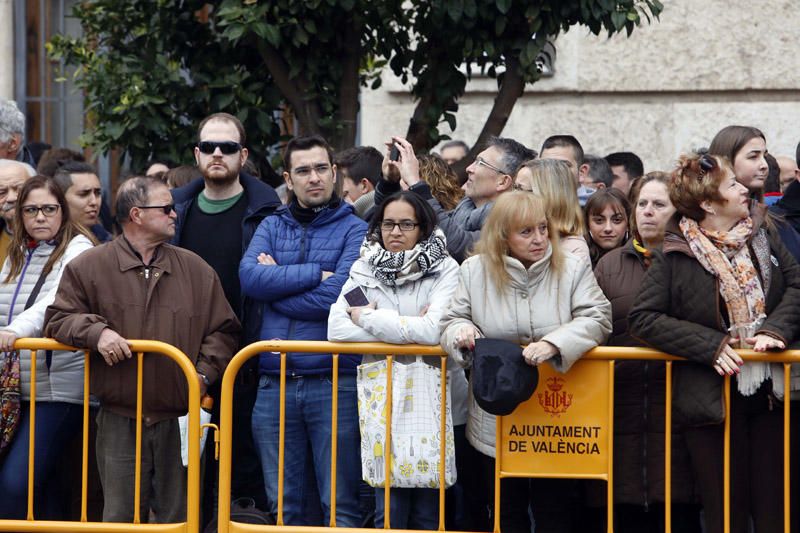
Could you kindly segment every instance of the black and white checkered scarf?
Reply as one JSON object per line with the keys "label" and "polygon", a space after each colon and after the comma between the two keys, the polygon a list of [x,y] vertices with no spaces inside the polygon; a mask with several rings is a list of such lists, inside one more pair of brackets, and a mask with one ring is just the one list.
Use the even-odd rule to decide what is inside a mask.
{"label": "black and white checkered scarf", "polygon": [[417,243],[411,250],[392,252],[383,248],[379,242],[372,240],[369,235],[362,244],[360,252],[361,257],[366,259],[373,272],[374,276],[382,283],[392,288],[421,278],[429,271],[441,263],[448,256],[445,234],[437,227],[430,237]]}

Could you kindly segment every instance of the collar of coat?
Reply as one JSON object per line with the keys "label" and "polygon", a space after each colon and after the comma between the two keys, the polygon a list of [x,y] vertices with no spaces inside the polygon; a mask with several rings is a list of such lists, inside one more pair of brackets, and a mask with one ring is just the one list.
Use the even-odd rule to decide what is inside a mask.
{"label": "collar of coat", "polygon": [[552,246],[548,246],[547,250],[544,257],[526,269],[522,263],[517,259],[507,255],[504,258],[506,269],[511,279],[511,283],[515,288],[524,289],[532,285],[539,284],[550,270],[550,261],[552,254]]}
{"label": "collar of coat", "polygon": [[136,252],[128,240],[122,235],[108,244],[114,251],[121,271],[126,271],[143,267],[148,268],[155,268],[163,271],[169,273],[171,272],[171,261],[168,254],[164,253],[171,245],[165,243],[158,246],[154,251],[153,257],[149,265],[145,265],[140,254]]}

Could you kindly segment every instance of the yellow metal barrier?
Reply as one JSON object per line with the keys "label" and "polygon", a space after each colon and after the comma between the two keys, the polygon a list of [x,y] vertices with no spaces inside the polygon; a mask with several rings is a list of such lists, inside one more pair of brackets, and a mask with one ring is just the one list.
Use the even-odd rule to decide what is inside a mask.
{"label": "yellow metal barrier", "polygon": [[[386,355],[390,363],[393,356],[406,355],[445,356],[438,346],[396,345],[377,343],[341,343],[290,341],[261,341],[243,348],[232,360],[225,372],[222,385],[220,418],[221,444],[219,472],[218,532],[226,533],[277,531],[286,532],[309,532],[320,531],[320,527],[282,525],[283,460],[285,401],[283,397],[285,386],[286,352],[333,353],[333,405],[332,480],[335,480],[336,435],[335,426],[337,422],[336,397],[338,374],[338,353],[346,353]],[[262,526],[237,523],[230,520],[231,463],[232,457],[232,394],[236,375],[245,361],[262,352],[275,352],[281,355],[281,380],[279,467],[278,526]],[[684,359],[646,348],[600,347],[585,354],[582,359],[606,361],[631,360],[666,361],[666,369],[665,464],[665,530],[671,533],[671,450],[672,416],[671,410],[673,362]],[[790,436],[790,401],[784,401],[784,527],[787,533],[790,529],[790,458],[789,454]],[[784,390],[789,391],[790,363],[800,363],[800,350],[764,354],[748,350],[737,350],[744,360],[783,363],[785,371]],[[730,532],[730,417],[726,415],[724,457],[724,506],[725,512],[724,531]],[[444,489],[440,488],[440,510],[439,531],[444,530]],[[385,529],[390,530],[389,490],[385,490]],[[335,527],[335,481],[331,485],[331,527]],[[726,414],[730,412],[730,377],[725,377]],[[608,531],[613,531],[613,507],[609,505]],[[610,403],[609,416],[613,415],[613,386],[610,386]],[[387,415],[387,450],[389,446],[391,421]],[[342,532],[369,531],[357,528],[336,528]],[[390,460],[386,460],[386,479],[390,479]],[[387,387],[391,387],[391,364],[389,366]],[[609,499],[612,493],[612,477],[609,472]],[[495,531],[499,531],[499,524],[496,518]],[[445,370],[446,358],[441,361]],[[495,476],[499,484],[499,470]],[[386,397],[391,398],[390,388]]]}
{"label": "yellow metal barrier", "polygon": [[[34,516],[34,449],[36,410],[36,360],[38,350],[76,350],[51,339],[25,338],[16,341],[15,348],[31,350],[30,430],[27,516],[25,520],[0,520],[0,531],[27,532],[75,532],[80,531],[103,532],[126,532],[135,531],[196,533],[199,529],[199,510],[200,460],[199,450],[200,436],[199,418],[200,396],[195,367],[186,355],[176,348],[163,342],[144,340],[130,340],[131,350],[137,357],[137,397],[134,523],[108,523],[88,522],[87,514],[88,455],[89,433],[89,397],[90,351],[84,351],[85,370],[84,379],[81,510],[81,522],[67,521],[37,521]],[[139,507],[141,476],[142,398],[142,373],[144,353],[154,353],[168,357],[179,365],[187,379],[189,394],[187,503],[186,522],[173,524],[140,524]]]}

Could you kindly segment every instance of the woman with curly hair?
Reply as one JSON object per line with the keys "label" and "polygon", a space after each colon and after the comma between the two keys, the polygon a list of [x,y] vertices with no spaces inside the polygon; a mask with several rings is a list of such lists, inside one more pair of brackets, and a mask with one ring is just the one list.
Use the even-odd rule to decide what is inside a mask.
{"label": "woman with curly hair", "polygon": [[433,154],[428,155],[421,155],[419,158],[419,169],[421,179],[428,183],[432,194],[444,209],[447,211],[454,209],[465,193],[458,185],[458,177],[448,164],[439,155]]}

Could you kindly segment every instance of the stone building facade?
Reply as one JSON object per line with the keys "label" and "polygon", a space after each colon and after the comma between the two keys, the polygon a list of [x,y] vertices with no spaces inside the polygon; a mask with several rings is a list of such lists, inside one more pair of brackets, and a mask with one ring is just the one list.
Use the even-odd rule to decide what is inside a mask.
{"label": "stone building facade", "polygon": [[[736,123],[758,126],[765,132],[771,153],[793,155],[800,136],[800,59],[799,47],[800,9],[792,0],[666,0],[660,23],[638,27],[630,38],[620,35],[610,39],[592,36],[585,28],[575,27],[556,39],[555,75],[529,86],[517,104],[502,135],[513,137],[537,149],[549,134],[572,133],[578,137],[588,153],[603,155],[611,151],[632,150],[642,157],[648,170],[669,169],[679,153],[709,143],[715,132],[725,125]],[[32,36],[40,28],[67,28],[75,23],[64,17],[75,0],[0,0],[0,98],[15,98],[32,93],[36,77],[46,75],[31,70],[43,60],[33,43],[44,42],[48,35]],[[359,143],[381,148],[390,135],[405,133],[414,105],[399,79],[386,72],[382,88],[362,92],[359,125]],[[45,78],[42,86],[60,94],[59,112],[49,111],[55,104],[45,95],[30,98],[27,113],[32,124],[46,141],[76,146],[82,120],[79,96]],[[496,93],[496,80],[475,76],[460,102],[457,130],[449,135],[471,143],[476,139]],[[23,56],[16,50],[22,42],[30,48]],[[20,76],[24,74],[27,90],[20,91]],[[49,120],[65,122],[45,127]]]}
{"label": "stone building facade", "polygon": [[[765,132],[771,153],[793,156],[800,136],[800,6],[789,0],[767,0],[756,3],[744,0],[665,0],[660,22],[637,28],[631,36],[595,37],[584,28],[576,27],[556,39],[555,75],[530,85],[517,103],[503,133],[538,150],[547,135],[572,132],[582,143],[587,153],[603,155],[613,151],[629,150],[641,155],[647,170],[670,170],[679,153],[708,144],[717,131],[728,124],[754,125]],[[398,79],[386,74],[381,89],[362,93],[361,143],[379,146],[393,134],[405,134],[414,104]],[[495,95],[496,81],[479,77],[470,82],[459,107],[457,129],[449,136],[471,143],[477,138]]]}

